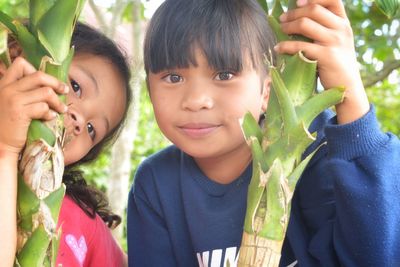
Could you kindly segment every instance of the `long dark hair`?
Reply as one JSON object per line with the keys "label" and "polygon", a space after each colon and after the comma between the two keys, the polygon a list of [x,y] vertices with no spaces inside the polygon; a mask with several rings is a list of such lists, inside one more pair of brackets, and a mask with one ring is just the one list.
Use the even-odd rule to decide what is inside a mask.
{"label": "long dark hair", "polygon": [[273,47],[275,43],[275,38],[273,32],[269,27],[265,13],[256,0],[166,0],[158,9],[153,16],[148,27],[144,44],[144,60],[146,75],[150,72],[157,73],[165,69],[186,68],[190,65],[197,66],[194,52],[196,47],[201,49],[208,62],[209,66],[217,70],[229,70],[237,72],[242,71],[244,64],[249,64],[263,74],[267,72],[264,57],[273,53]]}
{"label": "long dark hair", "polygon": [[72,39],[72,44],[75,49],[75,54],[87,54],[101,57],[109,61],[117,70],[124,84],[124,91],[126,96],[125,103],[125,108],[123,117],[116,127],[109,132],[102,141],[97,144],[80,160],[66,167],[64,172],[63,181],[66,186],[66,194],[72,198],[83,210],[89,217],[94,218],[98,214],[110,228],[115,228],[121,221],[120,216],[113,214],[110,209],[108,201],[104,193],[98,189],[87,184],[83,176],[83,172],[78,167],[79,165],[93,161],[98,156],[105,146],[110,145],[118,136],[125,121],[131,100],[130,79],[130,70],[126,55],[118,45],[97,30],[85,24],[78,22],[75,28]]}

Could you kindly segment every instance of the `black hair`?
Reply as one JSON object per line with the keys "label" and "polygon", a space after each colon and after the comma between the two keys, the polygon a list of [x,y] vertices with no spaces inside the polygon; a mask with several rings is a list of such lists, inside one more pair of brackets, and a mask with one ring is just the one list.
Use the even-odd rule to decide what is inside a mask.
{"label": "black hair", "polygon": [[98,189],[87,184],[83,176],[83,172],[78,169],[79,165],[93,161],[98,156],[105,146],[109,145],[117,138],[126,119],[132,96],[130,86],[130,70],[126,55],[120,47],[109,38],[97,30],[85,24],[78,22],[75,28],[72,38],[72,44],[75,49],[75,55],[85,54],[97,56],[101,57],[109,61],[118,72],[124,84],[124,88],[116,88],[116,90],[124,90],[125,96],[125,108],[123,116],[120,122],[106,135],[104,139],[97,144],[80,160],[66,167],[64,172],[63,181],[66,186],[66,194],[72,198],[85,212],[89,217],[94,218],[98,213],[109,227],[113,228],[121,222],[121,218],[111,212],[108,201],[104,193]]}
{"label": "black hair", "polygon": [[[258,71],[267,74],[268,70],[264,63],[264,57],[272,55],[275,38],[273,33],[268,24],[266,14],[256,0],[166,0],[157,10],[150,21],[147,31],[144,44],[144,62],[146,74],[150,72],[157,73],[165,69],[186,68],[190,65],[197,66],[194,51],[197,48],[201,49],[211,68],[218,70],[230,70],[236,72],[242,71],[245,64],[249,64]],[[249,58],[251,62],[246,62]]]}

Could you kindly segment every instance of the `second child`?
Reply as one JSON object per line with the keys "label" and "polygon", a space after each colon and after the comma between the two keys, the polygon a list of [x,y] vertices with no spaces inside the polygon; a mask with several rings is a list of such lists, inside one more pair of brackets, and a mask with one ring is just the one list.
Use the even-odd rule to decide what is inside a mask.
{"label": "second child", "polygon": [[[107,200],[101,191],[86,184],[78,165],[95,160],[104,147],[116,138],[125,120],[131,97],[129,84],[130,78],[129,66],[125,56],[116,44],[98,31],[82,23],[77,23],[72,38],[72,43],[76,50],[69,71],[69,87],[51,76],[37,70],[22,57],[16,58],[8,70],[0,64],[0,130],[0,209],[4,218],[0,222],[1,266],[11,266],[14,261],[17,243],[16,214],[17,182],[17,167],[19,155],[26,141],[28,127],[32,119],[50,120],[55,117],[56,112],[63,113],[67,139],[64,149],[65,170],[62,181],[66,186],[66,195],[63,200],[57,226],[62,229],[56,264],[71,267],[118,267],[127,265],[126,255],[114,239],[109,228],[114,227],[120,223],[121,219],[110,211]],[[59,100],[56,93],[64,94],[68,91],[66,98],[66,105]],[[15,56],[19,56],[20,50],[18,46],[11,46]]]}

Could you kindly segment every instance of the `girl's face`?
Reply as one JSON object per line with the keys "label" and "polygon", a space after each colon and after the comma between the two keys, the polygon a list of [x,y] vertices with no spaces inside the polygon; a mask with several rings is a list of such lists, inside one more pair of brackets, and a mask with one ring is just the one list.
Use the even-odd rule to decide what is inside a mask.
{"label": "girl's face", "polygon": [[68,165],[77,161],[84,157],[94,145],[100,142],[121,120],[125,109],[125,100],[124,85],[116,68],[107,59],[97,56],[82,54],[78,54],[72,61],[69,73],[70,91],[67,96],[68,111],[64,117],[64,122],[66,130],[66,138],[64,151],[65,165]]}
{"label": "girl's face", "polygon": [[250,151],[243,136],[239,121],[248,110],[258,119],[261,113],[265,111],[267,105],[269,89],[269,78],[262,80],[257,71],[246,66],[241,73],[233,73],[228,70],[215,70],[210,68],[206,59],[200,51],[196,50],[197,67],[191,66],[189,68],[166,70],[159,73],[149,73],[149,88],[156,119],[161,130],[168,139],[188,154],[194,157],[197,162],[204,160],[223,160],[233,153],[240,153],[248,156],[245,160],[250,160]]}

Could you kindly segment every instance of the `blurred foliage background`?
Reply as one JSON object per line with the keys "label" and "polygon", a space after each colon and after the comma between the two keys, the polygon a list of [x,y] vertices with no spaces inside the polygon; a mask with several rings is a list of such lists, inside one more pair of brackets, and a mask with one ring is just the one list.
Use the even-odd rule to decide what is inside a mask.
{"label": "blurred foliage background", "polygon": [[399,136],[400,132],[400,77],[399,73],[400,65],[400,12],[397,13],[393,20],[388,20],[377,8],[371,1],[356,1],[346,0],[346,6],[355,37],[356,50],[358,54],[358,59],[361,65],[362,77],[370,100],[376,107],[379,120],[384,130],[392,132]]}
{"label": "blurred foliage background", "polygon": [[[382,128],[399,136],[400,132],[400,18],[399,11],[392,20],[388,20],[377,8],[372,1],[345,0],[346,9],[353,28],[357,53],[361,71],[366,90],[371,102],[375,105]],[[110,27],[106,28],[108,24],[105,20],[110,17],[111,12],[119,17],[113,22],[115,27],[124,27],[133,23],[139,23],[140,35],[142,39],[146,23],[152,11],[162,0],[135,1],[131,0],[89,0],[83,15],[83,20],[96,25],[105,32],[110,31]],[[137,121],[137,128],[134,136],[132,149],[130,153],[129,187],[138,164],[145,158],[169,144],[159,131],[155,121],[143,76],[139,81],[138,99],[136,103]],[[106,150],[96,162],[84,167],[87,181],[106,192],[114,181],[110,181],[111,150]],[[0,0],[0,9],[14,17],[25,17],[28,13],[27,4],[28,0]],[[125,230],[123,225],[121,234],[117,237],[126,249]],[[136,8],[140,8],[140,12],[132,12],[133,4],[139,2]],[[90,21],[88,13],[97,13],[96,19]],[[120,196],[124,195],[130,189],[126,187],[125,192],[121,192]],[[134,65],[141,67],[140,63]],[[134,16],[139,16],[135,21]],[[99,11],[103,17],[99,17]],[[136,68],[135,73],[140,71]]]}

